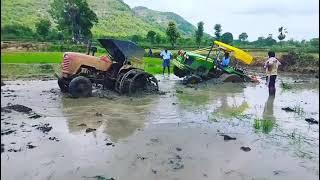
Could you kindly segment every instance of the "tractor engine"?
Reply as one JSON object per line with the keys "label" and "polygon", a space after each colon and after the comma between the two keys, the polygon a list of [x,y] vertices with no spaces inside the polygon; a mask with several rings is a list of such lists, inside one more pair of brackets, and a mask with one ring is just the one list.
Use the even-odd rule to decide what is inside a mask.
{"label": "tractor engine", "polygon": [[108,71],[112,64],[112,62],[107,56],[103,56],[99,58],[94,56],[87,55],[79,53],[71,52],[66,52],[63,57],[62,68],[62,77],[67,78],[70,76],[74,75],[82,71],[87,71],[83,69],[94,69],[97,71],[104,71],[104,72]]}

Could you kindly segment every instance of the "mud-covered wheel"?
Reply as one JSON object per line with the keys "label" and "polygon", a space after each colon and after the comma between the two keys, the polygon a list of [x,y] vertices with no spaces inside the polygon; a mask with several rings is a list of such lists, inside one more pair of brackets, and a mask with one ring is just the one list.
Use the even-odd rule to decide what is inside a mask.
{"label": "mud-covered wheel", "polygon": [[193,75],[186,77],[183,82],[183,84],[197,84],[201,82],[202,82],[202,78],[200,76],[196,75]]}
{"label": "mud-covered wheel", "polygon": [[75,77],[77,78],[72,79],[69,85],[69,93],[70,93],[72,97],[76,98],[81,97],[87,97],[92,95],[92,85],[91,81],[87,78],[82,76]]}
{"label": "mud-covered wheel", "polygon": [[63,80],[65,79],[59,78],[58,79],[58,84],[60,89],[62,93],[67,93],[69,88],[67,81]]}
{"label": "mud-covered wheel", "polygon": [[240,75],[232,74],[225,74],[227,73],[223,74],[220,76],[220,80],[223,82],[227,82],[238,83],[244,82],[244,79],[239,76]]}
{"label": "mud-covered wheel", "polygon": [[175,75],[180,78],[183,77],[184,77],[189,74],[184,70],[181,69],[176,66],[175,67],[174,65],[173,70],[174,75]]}

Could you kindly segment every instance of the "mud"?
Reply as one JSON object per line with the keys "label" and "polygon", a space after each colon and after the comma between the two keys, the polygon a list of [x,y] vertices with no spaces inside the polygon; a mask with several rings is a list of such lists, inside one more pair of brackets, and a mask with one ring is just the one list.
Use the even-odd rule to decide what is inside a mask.
{"label": "mud", "polygon": [[289,107],[286,107],[284,108],[281,109],[287,112],[295,112],[295,110]]}
{"label": "mud", "polygon": [[23,105],[17,104],[15,105],[10,105],[3,108],[5,110],[3,111],[8,110],[13,110],[19,112],[25,113],[29,113],[33,110],[32,109]]}
{"label": "mud", "polygon": [[41,124],[36,127],[36,129],[41,131],[41,132],[46,134],[47,133],[52,130],[52,128],[49,123],[44,123],[46,124]]}
{"label": "mud", "polygon": [[[174,77],[164,79],[160,77],[159,90],[166,93],[134,97],[119,96],[108,92],[105,96],[110,98],[100,98],[98,90],[91,98],[72,99],[60,93],[56,81],[7,81],[1,92],[1,179],[12,179],[112,179],[226,179],[273,179],[285,180],[306,179],[311,180],[319,178],[319,126],[305,120],[319,121],[319,80],[289,73],[278,77],[286,83],[294,84],[291,89],[283,89],[277,80],[277,90],[275,98],[268,97],[268,91],[264,84],[215,84],[205,83],[192,87],[186,87],[181,84],[181,80]],[[26,113],[6,108],[13,105],[22,105],[33,110]],[[284,112],[283,107],[291,107],[295,113]],[[41,115],[37,119],[30,118],[34,113]],[[3,97],[11,93],[18,97]],[[86,134],[88,128],[94,131]],[[236,140],[224,141],[231,138]]]}
{"label": "mud", "polygon": [[317,124],[320,123],[313,118],[307,118],[304,120],[311,124]]}

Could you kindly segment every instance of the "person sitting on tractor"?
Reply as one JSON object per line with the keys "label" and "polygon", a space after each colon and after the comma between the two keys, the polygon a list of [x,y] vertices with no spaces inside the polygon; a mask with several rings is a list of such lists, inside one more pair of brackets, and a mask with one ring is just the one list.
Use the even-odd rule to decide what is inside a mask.
{"label": "person sitting on tractor", "polygon": [[230,57],[228,52],[226,51],[225,50],[224,56],[221,62],[220,66],[222,69],[229,66],[230,62]]}

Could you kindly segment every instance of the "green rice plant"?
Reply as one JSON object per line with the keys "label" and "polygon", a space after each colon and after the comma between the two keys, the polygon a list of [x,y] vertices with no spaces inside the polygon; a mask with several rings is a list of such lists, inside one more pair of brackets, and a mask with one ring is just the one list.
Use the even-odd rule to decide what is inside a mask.
{"label": "green rice plant", "polygon": [[282,81],[281,80],[281,85],[282,89],[287,90],[292,89],[292,86],[289,84]]}
{"label": "green rice plant", "polygon": [[275,125],[275,121],[267,119],[254,119],[254,123],[253,126],[256,131],[260,131],[260,129],[263,133],[267,134],[271,132]]}

